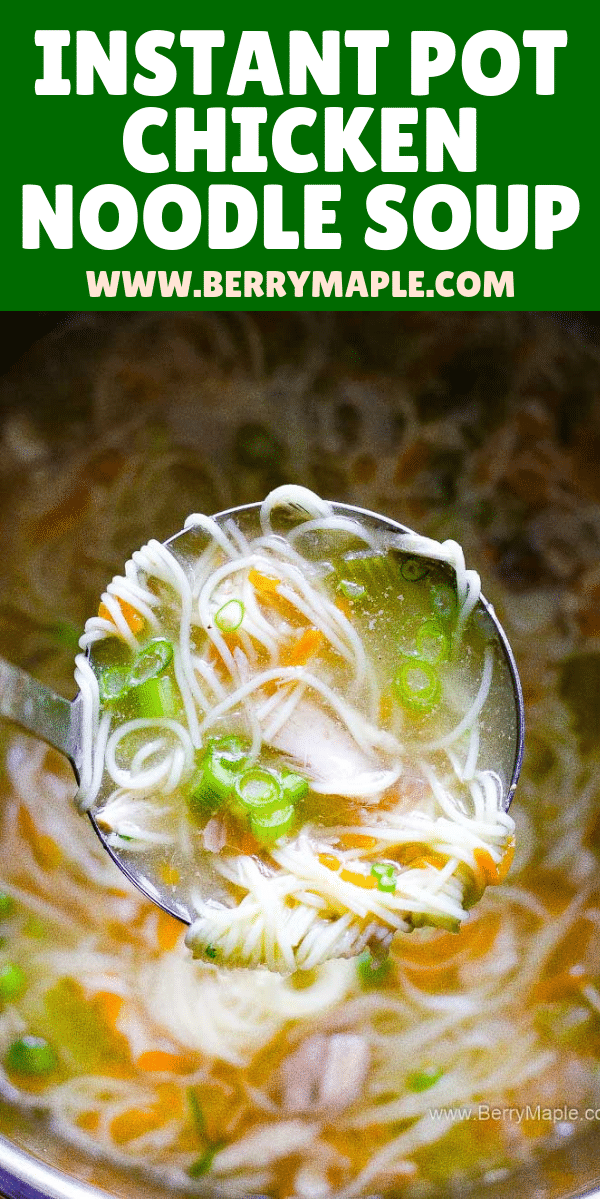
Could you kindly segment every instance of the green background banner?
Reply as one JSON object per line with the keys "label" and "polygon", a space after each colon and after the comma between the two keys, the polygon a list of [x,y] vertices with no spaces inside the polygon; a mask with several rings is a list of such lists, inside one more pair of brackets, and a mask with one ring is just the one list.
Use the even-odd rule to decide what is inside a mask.
{"label": "green background banner", "polygon": [[[4,97],[6,174],[2,191],[3,266],[0,301],[3,309],[334,308],[367,309],[595,309],[598,253],[596,128],[598,107],[595,59],[600,18],[594,6],[507,0],[502,6],[448,5],[433,0],[424,7],[307,1],[299,8],[266,2],[215,7],[118,4],[112,0],[88,11],[68,0],[13,7],[5,19]],[[463,48],[473,35],[490,28],[506,34],[518,51],[518,78],[503,95],[481,95],[466,82],[460,65]],[[127,31],[126,93],[110,95],[96,74],[93,94],[81,94],[76,85],[77,30],[91,29],[108,51],[110,30]],[[290,29],[306,30],[321,54],[323,30],[340,30],[340,91],[323,95],[309,73],[305,94],[290,94]],[[226,151],[224,170],[207,171],[207,153],[197,150],[194,171],[177,170],[176,110],[192,109],[196,130],[205,128],[207,108],[225,109]],[[453,127],[459,130],[459,110],[476,110],[476,170],[460,170],[446,149],[442,171],[435,170],[434,139],[427,139],[427,110],[444,109]],[[259,81],[249,81],[242,94],[227,93],[243,30],[267,30],[283,94],[266,94]],[[256,201],[257,227],[247,244],[229,248],[209,245],[209,187],[215,231],[222,185],[233,185],[247,191],[246,207]],[[453,41],[457,59],[446,73],[432,79],[428,96],[411,93],[411,29],[441,31]],[[497,228],[508,227],[508,186],[517,187],[528,234],[512,250],[489,247],[477,233],[477,215],[485,185],[497,187]],[[123,188],[130,228],[126,243],[113,249],[90,244],[89,231],[94,225],[92,190],[109,184]],[[137,73],[153,78],[136,60],[136,41],[148,29],[174,33],[173,47],[158,50],[174,67],[175,84],[166,94],[144,94],[133,85]],[[458,205],[453,221],[471,223],[457,245],[439,249],[424,243],[422,230],[430,228],[423,192],[449,184]],[[168,185],[189,190],[191,225],[199,201],[200,229],[189,245],[174,249],[166,245],[183,220],[179,204],[154,201],[165,246],[155,244],[143,224],[147,197]],[[51,206],[72,196],[73,246],[57,247],[42,227],[38,247],[23,248],[23,187],[31,189],[25,240],[35,243],[40,187]],[[417,109],[416,117],[401,126],[414,140],[399,153],[418,156],[418,170],[382,170],[381,109]],[[297,126],[291,143],[296,154],[316,156],[315,170],[294,172],[278,163],[272,148],[272,128],[282,113],[298,107],[316,110],[314,124]],[[62,49],[62,73],[72,86],[66,95],[36,95],[35,81],[43,75],[43,47],[34,43],[36,30],[68,30],[71,40]],[[212,94],[193,94],[193,49],[180,44],[180,31],[218,27],[224,29],[225,43],[213,51]],[[168,168],[146,173],[135,168],[124,153],[123,132],[133,114],[146,107],[165,111],[164,124],[148,126],[142,138],[146,155],[167,155]],[[396,248],[380,249],[382,226],[366,209],[374,188],[404,186],[406,196],[392,207],[406,219],[406,237]],[[536,50],[523,44],[524,30],[567,30],[568,44],[555,50],[555,94],[536,95]],[[559,185],[577,194],[581,211],[569,227],[554,233],[552,248],[536,248],[535,195],[538,188],[537,241],[542,240],[543,205],[557,211],[543,189]],[[345,43],[345,30],[389,30],[389,45],[377,51],[377,94],[359,94],[357,48]],[[361,172],[345,154],[342,170],[336,169],[336,121],[347,123],[354,109],[374,110],[353,119],[365,125],[359,142],[375,164]],[[251,109],[267,110],[257,125],[266,171],[235,170],[232,160],[240,154],[240,121],[252,123]],[[334,220],[321,231],[340,234],[340,248],[314,246],[305,207],[321,203]],[[298,246],[265,247],[273,239],[280,196],[284,231],[298,234]],[[493,79],[502,63],[497,50],[487,49],[480,60],[483,74]],[[438,204],[431,219],[441,238],[452,217],[447,204]],[[107,235],[117,224],[117,209],[105,203],[98,218]],[[235,225],[235,208],[228,206],[228,231]],[[343,109],[343,116],[325,117],[324,109]],[[374,230],[373,246],[364,241],[367,228]],[[463,167],[469,159],[465,124]],[[98,282],[103,271],[111,296]],[[510,70],[509,53],[501,69]]]}

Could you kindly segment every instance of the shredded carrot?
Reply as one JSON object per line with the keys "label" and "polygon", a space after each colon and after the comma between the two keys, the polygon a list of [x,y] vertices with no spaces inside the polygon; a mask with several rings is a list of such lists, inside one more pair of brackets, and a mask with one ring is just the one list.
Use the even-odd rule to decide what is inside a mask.
{"label": "shredded carrot", "polygon": [[374,876],[357,871],[353,871],[350,867],[343,867],[339,870],[341,864],[339,859],[334,855],[325,853],[318,856],[320,863],[324,866],[333,871],[339,871],[339,878],[360,887],[370,890],[377,887],[377,881]]}
{"label": "shredded carrot", "polygon": [[162,951],[167,951],[173,949],[180,937],[182,932],[182,924],[175,918],[161,910],[157,916],[157,939],[159,947]]}
{"label": "shredded carrot", "polygon": [[60,848],[53,838],[39,831],[29,811],[25,806],[21,805],[19,808],[17,821],[19,834],[29,845],[36,861],[41,868],[51,870],[58,868],[64,859]]}
{"label": "shredded carrot", "polygon": [[580,995],[581,989],[590,983],[590,978],[581,965],[577,965],[564,970],[553,976],[542,980],[536,984],[532,991],[531,996],[534,1002],[547,1002],[571,998]]}
{"label": "shredded carrot", "polygon": [[429,974],[443,971],[454,963],[460,964],[467,960],[476,960],[483,957],[492,949],[501,927],[501,915],[495,912],[481,915],[461,927],[459,934],[441,933],[430,940],[422,943],[406,940],[402,946],[402,965],[417,972],[421,968]]}
{"label": "shredded carrot", "polygon": [[160,1072],[180,1074],[190,1074],[195,1068],[196,1064],[191,1056],[181,1055],[160,1050],[151,1050],[142,1053],[137,1060],[137,1067],[146,1072]]}
{"label": "shredded carrot", "polygon": [[[126,601],[119,599],[118,603],[120,607],[124,618],[128,626],[134,635],[140,632],[144,625],[144,619],[136,609]],[[98,616],[113,623],[113,619],[107,606],[101,601],[98,611]]]}
{"label": "shredded carrot", "polygon": [[85,1110],[77,1116],[75,1123],[79,1128],[86,1132],[94,1132],[98,1129],[100,1121],[100,1115],[98,1111],[94,1110]]}
{"label": "shredded carrot", "polygon": [[110,1133],[113,1141],[118,1145],[123,1144],[159,1128],[167,1122],[170,1114],[156,1106],[144,1109],[140,1108],[131,1108],[115,1116],[110,1124]]}
{"label": "shredded carrot", "polygon": [[248,579],[256,591],[269,597],[277,594],[279,585],[281,580],[278,578],[265,575],[252,568],[248,571]]}
{"label": "shredded carrot", "polygon": [[514,857],[515,849],[514,837],[511,836],[508,840],[506,849],[499,863],[495,861],[487,850],[480,848],[474,849],[474,857],[478,870],[480,881],[486,885],[495,885],[500,883],[506,878]]}
{"label": "shredded carrot", "polygon": [[324,853],[318,855],[319,862],[328,869],[336,871],[340,868],[340,860],[333,855]]}
{"label": "shredded carrot", "polygon": [[374,849],[377,844],[377,840],[373,836],[360,834],[349,833],[344,835],[343,840],[343,849],[361,849],[370,850]]}
{"label": "shredded carrot", "polygon": [[350,620],[352,617],[352,608],[348,599],[342,596],[338,596],[335,601],[335,606]]}
{"label": "shredded carrot", "polygon": [[344,880],[350,882],[355,885],[369,890],[377,887],[377,881],[375,877],[371,875],[367,875],[344,868],[339,873],[339,877]]}
{"label": "shredded carrot", "polygon": [[512,834],[508,839],[506,849],[500,862],[497,867],[498,883],[503,882],[508,874],[514,858],[515,852],[515,840]]}
{"label": "shredded carrot", "polygon": [[499,881],[499,877],[498,866],[488,851],[478,847],[473,852],[476,865],[478,869],[479,876],[486,885],[496,885]]}
{"label": "shredded carrot", "polygon": [[430,866],[440,869],[446,865],[447,859],[444,855],[432,851],[428,851],[430,852],[410,861],[410,869],[424,868]]}
{"label": "shredded carrot", "polygon": [[123,1005],[123,998],[118,994],[107,991],[100,991],[95,993],[93,998],[99,1006],[102,1016],[106,1022],[114,1027]]}
{"label": "shredded carrot", "polygon": [[281,659],[282,665],[295,666],[304,665],[311,657],[319,651],[324,641],[323,633],[315,628],[311,627],[304,631],[300,638],[289,647],[282,652]]}
{"label": "shredded carrot", "polygon": [[427,852],[427,847],[425,843],[411,842],[407,842],[388,846],[386,852],[386,858],[392,859],[402,865],[412,865],[413,860],[423,857]]}
{"label": "shredded carrot", "polygon": [[258,598],[262,604],[278,611],[289,621],[301,625],[305,622],[305,618],[291,601],[279,593],[278,589],[282,581],[278,578],[265,575],[251,568],[248,573],[248,579],[253,586]]}
{"label": "shredded carrot", "polygon": [[176,885],[180,880],[180,873],[178,869],[171,864],[165,863],[161,863],[159,870],[160,877],[165,884],[169,886]]}

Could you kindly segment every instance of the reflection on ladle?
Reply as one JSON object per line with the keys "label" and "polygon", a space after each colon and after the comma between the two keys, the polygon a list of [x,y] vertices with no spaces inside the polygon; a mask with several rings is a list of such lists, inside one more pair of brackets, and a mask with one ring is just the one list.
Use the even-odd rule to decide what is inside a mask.
{"label": "reflection on ladle", "polygon": [[[476,829],[487,827],[495,804],[501,833],[521,767],[524,722],[522,693],[511,649],[491,606],[480,595],[455,543],[435,543],[376,513],[322,501],[304,488],[280,488],[263,503],[232,509],[211,519],[195,517],[163,547],[184,592],[175,626],[173,599],[178,589],[161,567],[153,577],[152,556],[141,550],[111,587],[100,615],[87,623],[78,675],[85,688],[70,703],[13,665],[0,661],[0,714],[47,741],[69,758],[95,830],[111,856],[132,882],[167,912],[192,926],[192,951],[212,961],[230,956],[233,965],[267,965],[280,969],[315,965],[315,922],[330,938],[329,958],[387,944],[393,932],[425,923],[453,928],[456,886],[478,876],[491,883],[501,855],[477,842]],[[135,804],[152,804],[152,779],[161,780],[167,806],[180,802],[176,834],[142,855],[115,819],[115,795],[127,809],[128,780],[141,781]],[[278,921],[296,922],[287,949],[256,925],[257,895],[263,887],[277,888]],[[94,734],[103,729],[101,759],[89,748],[90,707],[87,686],[96,690]],[[450,842],[453,810],[458,830],[472,822],[462,862]],[[178,743],[164,769],[158,763],[162,734]],[[472,658],[479,672],[473,694],[460,672]],[[439,760],[450,762],[458,800],[443,782]],[[422,897],[432,870],[437,876],[431,912]],[[206,867],[229,849],[230,855],[215,881]],[[411,791],[428,797],[423,814],[409,805]],[[140,599],[134,630],[120,619]],[[231,910],[241,914],[236,936],[231,929]],[[117,650],[114,662],[101,656],[108,645]],[[253,921],[245,923],[240,888]],[[439,887],[439,871],[446,872],[447,891]],[[386,683],[381,662],[394,673]]]}

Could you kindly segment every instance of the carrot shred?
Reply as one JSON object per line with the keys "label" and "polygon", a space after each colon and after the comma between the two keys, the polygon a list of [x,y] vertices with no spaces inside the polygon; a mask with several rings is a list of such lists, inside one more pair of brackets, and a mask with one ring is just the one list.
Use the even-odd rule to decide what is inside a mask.
{"label": "carrot shred", "polygon": [[582,987],[590,983],[590,978],[581,965],[577,965],[561,971],[556,974],[537,983],[532,990],[531,997],[534,1002],[547,1002],[564,999],[572,998],[580,994]]}
{"label": "carrot shred", "polygon": [[99,991],[94,994],[93,998],[100,1008],[102,1016],[107,1022],[114,1027],[123,1005],[123,997],[115,993],[107,991]]}
{"label": "carrot shred", "polygon": [[159,1072],[181,1074],[190,1074],[195,1068],[196,1064],[190,1056],[176,1054],[161,1050],[150,1050],[142,1053],[137,1060],[137,1067],[146,1072]]}
{"label": "carrot shred", "polygon": [[335,601],[335,605],[349,621],[352,617],[352,608],[348,599],[342,596],[338,596]]}
{"label": "carrot shred", "polygon": [[270,597],[277,594],[280,582],[279,578],[265,575],[253,568],[248,571],[248,577],[249,581],[257,592]]}
{"label": "carrot shred", "polygon": [[157,914],[157,939],[159,947],[162,951],[168,951],[174,948],[178,941],[182,932],[182,926],[180,922],[162,910]]}
{"label": "carrot shred", "polygon": [[369,835],[363,834],[348,833],[344,835],[342,841],[344,849],[361,849],[370,850],[374,849],[377,844],[377,839]]}
{"label": "carrot shred", "polygon": [[[132,633],[136,635],[140,632],[145,623],[144,619],[136,609],[126,601],[119,599],[118,602],[125,620]],[[105,603],[101,601],[98,611],[98,616],[114,624],[111,614]]]}
{"label": "carrot shred", "polygon": [[487,885],[494,885],[500,882],[499,877],[498,866],[488,851],[478,847],[473,852],[475,861],[480,879]]}
{"label": "carrot shred", "polygon": [[281,661],[283,665],[296,666],[303,665],[315,654],[319,651],[324,641],[324,636],[318,629],[311,627],[304,631],[300,638],[289,647],[282,652]]}
{"label": "carrot shred", "polygon": [[514,859],[515,851],[515,840],[513,835],[510,835],[507,842],[507,846],[502,858],[497,867],[498,882],[503,882],[508,874]]}
{"label": "carrot shred", "polygon": [[434,851],[429,851],[428,853],[410,861],[410,868],[415,869],[419,868],[421,869],[432,866],[439,870],[446,865],[447,859],[445,856]]}
{"label": "carrot shred", "polygon": [[340,868],[340,861],[336,856],[324,853],[318,855],[319,862],[328,869],[336,871]]}
{"label": "carrot shred", "polygon": [[169,1114],[164,1112],[158,1106],[146,1108],[133,1108],[126,1110],[114,1117],[110,1124],[110,1133],[113,1141],[119,1145],[133,1140],[161,1127],[169,1118]]}
{"label": "carrot shred", "polygon": [[377,881],[375,877],[371,875],[367,875],[344,868],[339,873],[340,878],[362,888],[369,890],[377,887]]}
{"label": "carrot shred", "polygon": [[78,1114],[75,1120],[75,1124],[81,1129],[86,1132],[94,1132],[98,1129],[100,1121],[100,1113],[95,1110],[85,1110]]}
{"label": "carrot shred", "polygon": [[427,852],[427,847],[425,843],[411,842],[407,842],[388,846],[386,850],[386,858],[389,858],[404,866],[411,865],[415,859],[422,858]]}
{"label": "carrot shred", "polygon": [[19,834],[28,843],[38,865],[44,869],[51,870],[58,868],[64,859],[60,848],[53,838],[41,832],[37,827],[29,811],[25,806],[20,805],[17,820]]}

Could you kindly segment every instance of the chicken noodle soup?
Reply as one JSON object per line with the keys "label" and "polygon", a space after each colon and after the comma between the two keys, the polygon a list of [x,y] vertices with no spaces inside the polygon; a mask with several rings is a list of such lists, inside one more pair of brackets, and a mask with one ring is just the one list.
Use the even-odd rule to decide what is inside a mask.
{"label": "chicken noodle soup", "polygon": [[104,593],[97,617],[88,619],[76,671],[84,709],[84,760],[79,798],[81,810],[92,810],[114,851],[146,878],[149,889],[179,897],[194,917],[186,940],[195,956],[226,966],[264,966],[286,974],[368,950],[383,956],[393,936],[426,924],[455,931],[488,884],[502,881],[513,853],[513,821],[504,809],[516,755],[517,733],[511,675],[493,623],[479,602],[480,584],[457,543],[421,537],[368,513],[356,514],[291,484],[272,491],[263,504],[213,518],[192,514],[183,534],[164,546],[153,540],[134,555]]}

